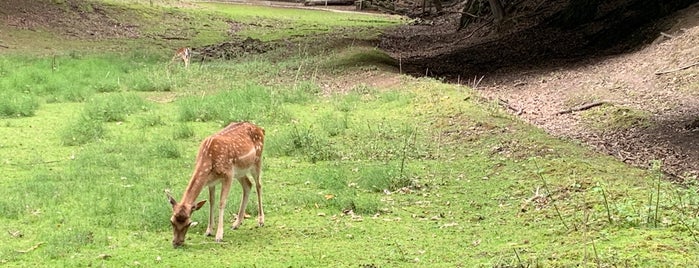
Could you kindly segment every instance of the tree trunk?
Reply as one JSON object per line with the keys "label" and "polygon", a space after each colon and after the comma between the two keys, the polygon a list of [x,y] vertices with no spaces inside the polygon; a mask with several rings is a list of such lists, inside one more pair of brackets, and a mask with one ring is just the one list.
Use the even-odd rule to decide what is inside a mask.
{"label": "tree trunk", "polygon": [[432,0],[433,4],[434,3],[437,13],[441,13],[443,9],[443,7],[441,1],[442,0]]}

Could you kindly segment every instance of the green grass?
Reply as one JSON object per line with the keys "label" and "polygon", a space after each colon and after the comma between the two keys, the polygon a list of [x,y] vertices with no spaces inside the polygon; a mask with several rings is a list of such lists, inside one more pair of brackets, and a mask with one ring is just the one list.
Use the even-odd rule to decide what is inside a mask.
{"label": "green grass", "polygon": [[341,28],[356,29],[363,32],[367,28],[375,28],[395,25],[399,22],[395,17],[345,13],[326,11],[313,11],[291,8],[278,8],[250,5],[235,5],[220,3],[200,3],[199,5],[213,11],[219,12],[234,18],[245,25],[238,34],[242,36],[252,37],[266,41],[279,40],[295,37],[313,36],[319,34],[330,33]]}
{"label": "green grass", "polygon": [[583,112],[583,122],[594,128],[601,130],[626,130],[634,128],[645,128],[651,126],[650,114],[646,112],[637,110],[632,108],[605,105],[598,109]]}
{"label": "green grass", "polygon": [[[358,79],[373,74],[396,77],[383,55],[372,48],[358,47],[336,50],[330,47],[317,55],[300,50],[230,62],[214,61],[186,69],[165,67],[166,57],[133,53],[92,54],[89,50],[57,55],[60,68],[51,71],[53,56],[1,55],[3,93],[23,101],[0,100],[0,104],[21,102],[0,120],[0,196],[0,264],[4,267],[144,266],[321,267],[450,267],[691,266],[696,263],[698,186],[669,184],[658,171],[637,169],[570,141],[557,139],[508,115],[497,105],[477,101],[477,91],[433,80],[399,77],[391,88],[373,87]],[[260,229],[251,218],[238,230],[226,229],[223,244],[204,236],[207,210],[196,211],[192,219],[201,223],[190,230],[184,248],[171,248],[170,206],[163,191],[170,189],[178,199],[190,178],[200,141],[230,121],[251,120],[266,130],[263,176],[266,225]],[[226,210],[226,225],[231,224],[240,200],[241,187],[234,183]],[[326,91],[328,82],[357,80],[339,93]],[[252,197],[246,213],[256,215],[256,199]],[[176,11],[192,17],[208,14],[183,9]],[[156,6],[147,12],[173,12]],[[280,15],[265,15],[268,20],[281,20]],[[314,21],[314,11],[303,11]]]}

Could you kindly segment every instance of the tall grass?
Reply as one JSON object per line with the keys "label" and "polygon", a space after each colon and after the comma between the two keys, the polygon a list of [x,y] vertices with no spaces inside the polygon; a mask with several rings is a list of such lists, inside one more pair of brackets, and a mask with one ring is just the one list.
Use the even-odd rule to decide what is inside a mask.
{"label": "tall grass", "polygon": [[275,122],[288,118],[286,111],[273,100],[269,89],[263,86],[250,83],[235,86],[223,92],[207,96],[194,96],[181,99],[176,102],[179,108],[179,117],[181,121],[205,122],[210,121],[218,121],[225,125],[230,122],[240,121]]}
{"label": "tall grass", "polygon": [[11,91],[7,91],[3,90],[0,94],[0,117],[20,117],[33,116],[39,107],[39,101],[37,97],[31,94],[24,93]]}

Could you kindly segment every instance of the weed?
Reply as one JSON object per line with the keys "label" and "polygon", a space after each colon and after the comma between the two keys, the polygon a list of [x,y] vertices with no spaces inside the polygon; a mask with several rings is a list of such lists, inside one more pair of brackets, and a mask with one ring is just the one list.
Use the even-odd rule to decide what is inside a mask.
{"label": "weed", "polygon": [[176,159],[181,157],[181,153],[179,148],[178,148],[177,144],[170,140],[167,140],[156,143],[153,149],[153,154],[158,157]]}
{"label": "weed", "polygon": [[80,115],[76,121],[72,123],[62,130],[61,135],[61,140],[64,145],[70,146],[81,145],[89,142],[98,140],[104,137],[106,133],[106,130],[100,120],[91,117],[86,115]]}
{"label": "weed", "polygon": [[330,137],[334,137],[342,134],[349,127],[348,125],[349,121],[347,113],[339,114],[332,112],[326,112],[321,114],[320,114],[317,120],[317,125]]}
{"label": "weed", "polygon": [[323,161],[336,159],[339,157],[329,141],[325,136],[318,134],[316,130],[308,126],[302,126],[294,125],[292,129],[287,133],[288,137],[283,140],[287,140],[287,145],[285,146],[285,154],[290,155],[299,154],[305,156],[307,160],[313,163],[319,161]]}
{"label": "weed", "polygon": [[30,94],[20,93],[12,91],[5,91],[0,93],[0,117],[22,117],[33,116],[39,107],[39,103],[38,99],[34,96]]}
{"label": "weed", "polygon": [[179,123],[175,128],[172,135],[174,139],[186,139],[191,138],[195,136],[194,130],[188,125],[184,123]]}
{"label": "weed", "polygon": [[138,125],[142,127],[150,127],[161,126],[166,125],[166,123],[162,116],[158,114],[152,113],[148,113],[138,118]]}

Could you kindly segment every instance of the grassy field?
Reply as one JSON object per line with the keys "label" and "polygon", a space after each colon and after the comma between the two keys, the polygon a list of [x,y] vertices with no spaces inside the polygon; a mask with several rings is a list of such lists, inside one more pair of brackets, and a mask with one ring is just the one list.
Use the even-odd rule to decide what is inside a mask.
{"label": "grassy field", "polygon": [[[4,267],[164,266],[181,267],[208,265],[231,267],[609,267],[694,266],[697,262],[699,198],[696,185],[673,186],[657,170],[659,162],[647,170],[636,169],[571,141],[557,139],[520,121],[467,87],[400,75],[378,49],[351,44],[325,47],[318,41],[344,37],[338,31],[350,31],[358,39],[375,37],[381,28],[401,22],[395,18],[346,15],[319,11],[284,11],[261,7],[179,2],[111,1],[105,11],[118,10],[146,31],[175,28],[184,22],[171,18],[159,23],[156,14],[181,14],[176,18],[205,18],[213,23],[194,24],[190,41],[194,44],[225,41],[227,20],[276,26],[244,29],[241,34],[272,40],[289,38],[300,45],[227,61],[211,60],[188,68],[167,66],[171,50],[148,38],[101,40],[114,49],[100,54],[82,40],[71,40],[72,47],[57,49],[53,55],[28,54],[38,42],[0,55],[0,211],[0,265]],[[227,229],[222,244],[204,235],[207,210],[196,211],[192,219],[201,223],[189,230],[185,246],[174,250],[171,244],[170,207],[164,191],[170,189],[178,199],[190,178],[199,142],[231,121],[251,121],[266,129],[263,175],[266,226],[257,228],[254,215],[237,230]],[[228,225],[232,223],[240,200],[240,187],[234,183],[226,211]],[[257,215],[255,198],[251,198],[247,214]]]}

